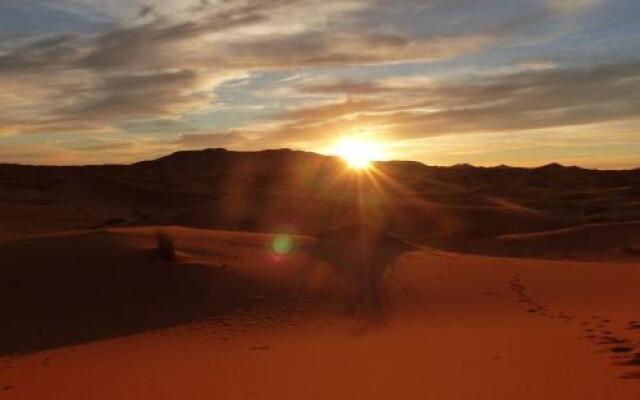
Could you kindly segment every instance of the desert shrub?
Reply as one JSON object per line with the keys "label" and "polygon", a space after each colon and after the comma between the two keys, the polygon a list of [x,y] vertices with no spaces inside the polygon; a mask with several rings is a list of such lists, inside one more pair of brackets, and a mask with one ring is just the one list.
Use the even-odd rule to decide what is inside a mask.
{"label": "desert shrub", "polygon": [[156,237],[157,243],[156,250],[157,254],[163,259],[169,261],[173,261],[177,259],[175,247],[175,243],[172,237],[168,233],[161,231],[156,231]]}

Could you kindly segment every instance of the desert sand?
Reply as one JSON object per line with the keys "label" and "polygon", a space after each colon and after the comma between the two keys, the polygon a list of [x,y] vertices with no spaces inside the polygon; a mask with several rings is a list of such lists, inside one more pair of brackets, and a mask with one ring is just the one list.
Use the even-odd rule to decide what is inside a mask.
{"label": "desert sand", "polygon": [[[465,255],[435,250],[418,250],[405,253],[384,272],[382,319],[369,320],[348,311],[348,292],[331,266],[322,263],[306,274],[308,249],[315,239],[298,235],[293,240],[293,251],[285,257],[276,257],[269,249],[272,235],[162,227],[175,240],[179,261],[165,262],[154,254],[156,227],[64,233],[1,243],[3,313],[8,329],[3,329],[0,368],[2,399],[218,398],[302,398],[323,399],[338,398],[541,399],[634,399],[640,397],[640,291],[640,269],[637,262],[558,261]],[[39,305],[17,300],[26,298],[24,286],[39,290]],[[10,260],[19,260],[22,268],[6,268]],[[73,279],[82,279],[85,284],[79,293]],[[23,319],[6,313],[17,312]]]}
{"label": "desert sand", "polygon": [[[233,153],[218,149],[174,155],[129,166],[39,167],[0,165],[0,311],[0,399],[131,399],[339,399],[640,399],[640,222],[639,171],[594,171],[551,165],[536,169],[456,167],[442,168],[402,162],[378,163],[376,182],[365,187],[336,160],[307,153],[284,151]],[[157,252],[159,232],[171,242],[175,257]]]}

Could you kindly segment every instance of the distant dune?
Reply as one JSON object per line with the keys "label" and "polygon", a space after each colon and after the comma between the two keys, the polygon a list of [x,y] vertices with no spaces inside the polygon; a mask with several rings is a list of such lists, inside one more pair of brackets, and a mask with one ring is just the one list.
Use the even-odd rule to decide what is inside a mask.
{"label": "distant dune", "polygon": [[614,223],[589,224],[557,230],[524,234],[514,234],[502,235],[498,237],[498,244],[505,248],[509,248],[512,252],[533,257],[542,255],[559,254],[593,254],[604,253],[610,257],[612,252],[633,254],[635,249],[640,249],[640,222],[622,222]]}
{"label": "distant dune", "polygon": [[[535,233],[534,239],[549,232],[595,224],[610,224],[608,230],[627,232],[626,223],[640,220],[640,169],[624,171],[597,171],[553,164],[533,169],[505,167],[481,168],[471,166],[433,167],[414,162],[393,161],[375,163],[375,172],[360,176],[346,169],[340,160],[311,153],[287,150],[270,150],[258,152],[233,152],[222,149],[180,152],[155,160],[128,165],[69,167],[45,167],[0,165],[0,240],[58,231],[121,226],[174,225],[202,228],[265,232],[288,229],[295,233],[311,234],[352,222],[362,213],[368,222],[429,245],[450,250],[525,256],[545,254],[544,245],[524,245],[527,236],[511,239],[509,235]],[[628,248],[636,245],[629,235],[613,233],[606,238],[608,248]],[[573,252],[581,245],[563,247],[554,242],[552,251]],[[362,189],[367,202],[358,200]]]}

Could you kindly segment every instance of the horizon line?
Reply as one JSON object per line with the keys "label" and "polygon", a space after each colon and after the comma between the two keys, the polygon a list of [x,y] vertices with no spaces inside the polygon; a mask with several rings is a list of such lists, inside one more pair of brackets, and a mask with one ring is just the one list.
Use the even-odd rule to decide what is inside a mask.
{"label": "horizon line", "polygon": [[[194,153],[212,151],[218,150],[233,153],[257,153],[266,152],[285,151],[310,154],[328,158],[341,158],[336,155],[286,147],[280,148],[267,148],[259,150],[235,150],[222,147],[207,147],[195,149],[173,151],[164,155],[159,155],[152,158],[145,158],[127,163],[76,164],[37,164],[27,163],[5,162],[0,160],[0,166],[46,167],[89,167],[112,166],[129,166],[146,162],[152,162],[181,153]],[[383,159],[379,160],[372,160],[373,163],[398,163],[403,162],[420,164],[426,167],[441,168],[453,168],[468,167],[480,169],[493,169],[500,168],[523,169],[533,170],[553,166],[557,166],[565,168],[575,168],[583,170],[596,171],[635,171],[640,170],[640,165],[636,167],[620,168],[596,168],[577,165],[569,165],[554,161],[535,166],[512,165],[503,163],[494,165],[477,165],[466,162],[446,165],[428,164],[422,161],[406,159]]]}

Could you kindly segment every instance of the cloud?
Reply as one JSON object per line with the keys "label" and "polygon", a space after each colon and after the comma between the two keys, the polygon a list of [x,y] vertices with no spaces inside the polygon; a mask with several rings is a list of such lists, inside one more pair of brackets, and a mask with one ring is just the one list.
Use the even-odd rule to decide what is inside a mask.
{"label": "cloud", "polygon": [[12,74],[30,72],[42,72],[69,67],[69,60],[73,60],[78,54],[80,50],[79,45],[79,37],[74,34],[64,34],[50,37],[32,42],[11,51],[4,55],[0,54],[0,74]]}
{"label": "cloud", "polygon": [[177,141],[172,143],[182,148],[198,148],[211,147],[215,148],[226,147],[234,147],[247,139],[243,134],[236,132],[222,132],[218,133],[204,133],[182,134]]}
{"label": "cloud", "polygon": [[73,150],[80,151],[86,151],[93,152],[97,151],[116,150],[126,149],[131,148],[134,144],[130,142],[117,142],[113,143],[109,143],[92,145],[79,147]]}
{"label": "cloud", "polygon": [[124,121],[145,118],[178,118],[185,113],[191,113],[209,108],[215,99],[210,87],[216,86],[216,79],[226,79],[218,76],[209,77],[196,70],[178,70],[143,73],[96,74],[85,71],[55,73],[50,76],[37,74],[24,76],[16,75],[13,80],[0,81],[0,89],[8,89],[0,94],[4,107],[0,109],[0,120],[6,133],[79,132],[115,131],[115,125]]}
{"label": "cloud", "polygon": [[132,66],[149,68],[153,67],[157,68],[174,65],[185,65],[187,61],[193,62],[202,59],[202,53],[191,52],[192,46],[188,41],[209,34],[252,24],[263,21],[265,17],[255,12],[245,12],[240,14],[217,13],[197,21],[171,22],[161,19],[155,20],[146,24],[105,34],[90,44],[86,56],[76,61],[78,67],[93,69],[107,69],[128,68]]}
{"label": "cloud", "polygon": [[493,41],[492,37],[477,35],[439,37],[416,39],[397,34],[377,32],[371,33],[350,33],[305,32],[300,34],[264,37],[251,41],[241,41],[235,40],[224,44],[222,63],[230,66],[242,68],[289,68],[303,66],[337,66],[383,64],[396,62],[425,61],[443,59],[476,51],[486,46]]}
{"label": "cloud", "polygon": [[148,4],[144,4],[139,7],[138,14],[138,18],[144,18],[148,16],[153,14],[155,12],[155,8],[154,5]]}
{"label": "cloud", "polygon": [[[322,65],[362,65],[439,59],[472,52],[488,44],[490,38],[477,35],[457,36],[453,35],[416,38],[384,29],[352,30],[347,16],[367,8],[368,2],[361,0],[315,2],[307,0],[238,0],[212,3],[199,1],[173,16],[167,15],[159,2],[136,2],[134,8],[144,22],[126,24],[108,32],[95,35],[63,34],[37,38],[0,54],[0,87],[10,88],[5,110],[0,112],[2,131],[11,133],[52,131],[81,129],[106,130],[110,124],[137,118],[171,118],[199,112],[214,103],[213,91],[220,82],[258,70],[273,69],[307,68]],[[86,3],[70,0],[54,5],[70,12],[89,14],[96,12],[114,14],[94,0]],[[327,29],[325,24],[336,22],[335,29]],[[290,22],[295,15],[303,23]],[[314,19],[306,18],[310,11],[314,13]]]}
{"label": "cloud", "polygon": [[311,132],[323,131],[332,133],[358,126],[384,131],[387,137],[403,139],[463,133],[522,131],[601,123],[631,119],[639,120],[637,112],[640,107],[640,62],[622,65],[610,65],[587,69],[549,69],[531,68],[508,73],[440,79],[405,78],[364,82],[339,80],[332,83],[308,84],[297,82],[297,89],[308,93],[333,95],[335,100],[331,103],[289,110],[275,118],[286,122],[272,139],[277,140],[279,134],[287,140],[295,137],[306,129]]}
{"label": "cloud", "polygon": [[[92,21],[92,32],[71,24],[67,32],[51,34],[36,32],[0,33],[5,39],[0,47],[0,135],[82,133],[88,135],[154,135],[157,142],[141,142],[121,150],[123,159],[147,146],[151,149],[212,146],[247,148],[292,146],[311,148],[340,134],[364,128],[371,133],[404,140],[449,134],[520,131],[598,123],[634,118],[638,103],[638,64],[628,62],[588,69],[554,62],[565,44],[552,41],[574,30],[580,14],[598,9],[604,0],[553,0],[520,2],[348,0],[194,0],[179,2],[155,0],[76,0],[42,1],[11,2],[42,15],[71,15]],[[470,62],[463,74],[447,71],[450,65]],[[107,151],[79,139],[76,148]],[[243,85],[222,85],[243,77]],[[163,127],[156,121],[172,121]]]}
{"label": "cloud", "polygon": [[548,58],[532,58],[530,59],[526,59],[520,60],[515,63],[515,66],[520,69],[529,70],[544,70],[553,69],[557,67],[556,63],[552,60]]}
{"label": "cloud", "polygon": [[556,13],[563,14],[575,14],[585,12],[590,10],[603,3],[603,0],[547,0],[547,5],[550,10]]}
{"label": "cloud", "polygon": [[179,114],[186,110],[195,110],[207,106],[211,101],[211,95],[198,91],[203,87],[207,86],[203,83],[204,79],[196,70],[181,70],[179,71],[154,73],[146,74],[122,74],[105,76],[96,86],[91,88],[83,101],[70,107],[57,110],[59,114],[75,120],[106,120],[111,118],[120,119],[124,117],[137,118],[161,115],[165,116]]}

